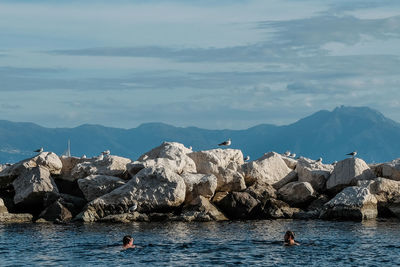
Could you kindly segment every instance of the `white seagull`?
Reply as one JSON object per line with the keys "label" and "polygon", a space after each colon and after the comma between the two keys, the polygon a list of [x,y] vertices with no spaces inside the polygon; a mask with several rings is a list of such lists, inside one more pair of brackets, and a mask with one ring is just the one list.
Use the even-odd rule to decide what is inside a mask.
{"label": "white seagull", "polygon": [[349,155],[353,157],[353,158],[357,155],[357,151],[354,151],[345,155]]}
{"label": "white seagull", "polygon": [[249,161],[250,160],[250,156],[248,154],[244,159],[244,161]]}
{"label": "white seagull", "polygon": [[229,137],[229,139],[217,145],[220,146],[230,146],[231,144],[231,140]]}
{"label": "white seagull", "polygon": [[43,152],[43,147],[41,147],[41,148],[34,151],[35,152],[39,153]]}
{"label": "white seagull", "polygon": [[295,155],[297,154],[293,153],[292,154],[291,153],[289,157],[294,158],[297,156]]}
{"label": "white seagull", "polygon": [[88,157],[86,155],[82,155],[81,159],[86,159]]}
{"label": "white seagull", "polygon": [[105,150],[107,151],[103,151],[102,154],[103,155],[110,155],[110,150]]}
{"label": "white seagull", "polygon": [[289,157],[291,154],[291,152],[290,151],[286,151],[284,154],[284,156],[285,156]]}
{"label": "white seagull", "polygon": [[137,208],[137,203],[135,203],[129,208],[129,212],[134,212]]}
{"label": "white seagull", "polygon": [[317,160],[315,161],[317,162],[322,162],[322,158],[321,157]]}

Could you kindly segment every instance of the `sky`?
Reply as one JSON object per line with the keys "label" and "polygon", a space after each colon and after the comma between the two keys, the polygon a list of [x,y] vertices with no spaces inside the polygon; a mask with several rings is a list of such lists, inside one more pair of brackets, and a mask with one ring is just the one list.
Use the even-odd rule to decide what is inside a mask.
{"label": "sky", "polygon": [[400,121],[400,1],[340,0],[311,1],[301,0],[228,0],[214,1],[164,0],[64,1],[39,0],[9,1],[0,0],[0,119],[22,122],[33,122],[46,127],[74,127],[87,123],[123,128],[133,128],[147,122],[161,122],[183,127],[194,126],[210,129],[244,129],[263,123],[282,125],[289,124],[322,109],[331,110],[338,106],[366,106],[376,109],[395,121]]}

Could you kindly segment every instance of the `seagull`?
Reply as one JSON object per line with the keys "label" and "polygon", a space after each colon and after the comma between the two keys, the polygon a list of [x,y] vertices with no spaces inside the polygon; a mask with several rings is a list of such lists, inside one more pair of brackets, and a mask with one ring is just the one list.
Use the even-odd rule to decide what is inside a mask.
{"label": "seagull", "polygon": [[354,151],[345,155],[349,155],[353,157],[353,158],[357,155],[357,151]]}
{"label": "seagull", "polygon": [[135,203],[129,208],[129,212],[134,212],[137,208],[137,203]]}
{"label": "seagull", "polygon": [[192,150],[192,146],[190,146],[189,149]]}
{"label": "seagull", "polygon": [[335,161],[331,164],[334,165],[338,164],[337,163],[337,161]]}
{"label": "seagull", "polygon": [[321,157],[317,160],[315,161],[317,162],[322,162],[322,158]]}
{"label": "seagull", "polygon": [[245,157],[244,160],[245,161],[249,161],[250,160],[250,156],[249,155]]}
{"label": "seagull", "polygon": [[110,150],[105,150],[107,151],[103,151],[102,154],[103,155],[110,155]]}
{"label": "seagull", "polygon": [[87,158],[86,155],[82,155],[81,159],[86,159]]}
{"label": "seagull", "polygon": [[43,152],[43,147],[41,147],[41,148],[34,151],[35,152],[39,153]]}
{"label": "seagull", "polygon": [[297,156],[295,155],[297,154],[293,153],[292,154],[291,153],[289,157],[294,158]]}
{"label": "seagull", "polygon": [[220,146],[230,146],[231,144],[231,140],[229,137],[229,139],[217,145]]}
{"label": "seagull", "polygon": [[289,157],[291,154],[291,152],[290,151],[286,151],[284,154],[284,156],[285,156]]}
{"label": "seagull", "polygon": [[148,159],[148,155],[144,155],[143,158],[143,160],[147,160]]}

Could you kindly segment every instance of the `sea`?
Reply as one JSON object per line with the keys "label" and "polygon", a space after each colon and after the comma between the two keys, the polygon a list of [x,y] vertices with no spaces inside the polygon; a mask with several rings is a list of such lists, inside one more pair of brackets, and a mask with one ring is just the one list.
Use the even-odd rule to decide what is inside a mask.
{"label": "sea", "polygon": [[[94,223],[90,224],[68,224],[64,225],[43,223],[29,224],[0,224],[0,266],[400,266],[400,221],[395,219],[355,222],[344,222],[313,220],[273,220],[188,223],[178,222],[162,222],[119,224]],[[283,236],[287,230],[293,231],[299,246],[283,247]],[[122,239],[124,235],[133,235],[137,248],[122,250]]]}

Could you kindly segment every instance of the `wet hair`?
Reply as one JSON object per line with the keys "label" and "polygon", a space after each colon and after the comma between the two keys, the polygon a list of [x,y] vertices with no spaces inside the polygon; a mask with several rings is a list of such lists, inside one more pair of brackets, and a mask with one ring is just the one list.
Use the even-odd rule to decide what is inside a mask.
{"label": "wet hair", "polygon": [[129,244],[132,239],[134,239],[129,235],[125,235],[127,236],[124,236],[122,241],[124,246]]}
{"label": "wet hair", "polygon": [[285,233],[284,240],[285,242],[289,242],[290,239],[293,239],[293,241],[295,237],[294,232],[290,231],[288,231]]}

